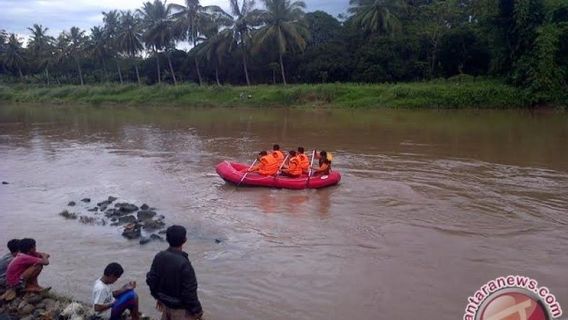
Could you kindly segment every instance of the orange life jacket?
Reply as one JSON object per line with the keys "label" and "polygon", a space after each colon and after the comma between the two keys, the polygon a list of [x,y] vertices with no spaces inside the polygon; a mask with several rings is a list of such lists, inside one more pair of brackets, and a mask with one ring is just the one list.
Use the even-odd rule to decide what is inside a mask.
{"label": "orange life jacket", "polygon": [[297,156],[299,159],[300,166],[303,172],[307,172],[309,171],[309,167],[310,165],[308,157],[304,154],[298,154]]}
{"label": "orange life jacket", "polygon": [[261,163],[259,167],[258,173],[262,175],[274,175],[278,172],[279,166],[280,165],[278,161],[274,156],[270,155],[265,155],[267,156],[263,156],[260,160]]}
{"label": "orange life jacket", "polygon": [[272,156],[273,154],[274,158],[276,158],[280,165],[283,161],[284,161],[285,157],[283,153],[279,150],[276,150],[272,152]]}
{"label": "orange life jacket", "polygon": [[301,161],[298,156],[295,156],[290,159],[288,166],[287,173],[294,176],[299,176],[301,175],[303,171],[301,165]]}

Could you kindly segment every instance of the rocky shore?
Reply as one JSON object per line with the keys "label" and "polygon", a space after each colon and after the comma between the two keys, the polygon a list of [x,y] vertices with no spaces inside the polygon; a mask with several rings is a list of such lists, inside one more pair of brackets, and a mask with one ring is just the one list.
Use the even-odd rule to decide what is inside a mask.
{"label": "rocky shore", "polygon": [[[13,291],[7,292],[0,292],[0,320],[60,320],[82,320],[97,319],[92,306],[71,299],[51,292],[35,294],[17,294]],[[129,315],[122,318],[129,319]],[[142,319],[150,319],[147,317],[142,317]]]}

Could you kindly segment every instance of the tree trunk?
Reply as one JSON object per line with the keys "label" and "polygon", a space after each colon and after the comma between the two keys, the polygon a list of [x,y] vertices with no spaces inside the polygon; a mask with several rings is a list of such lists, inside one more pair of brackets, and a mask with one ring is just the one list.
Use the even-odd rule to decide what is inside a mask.
{"label": "tree trunk", "polygon": [[287,85],[285,74],[283,60],[282,54],[280,53],[279,55],[281,71],[283,84],[286,85]]}
{"label": "tree trunk", "polygon": [[108,82],[108,76],[107,71],[106,62],[104,58],[102,58],[103,67],[104,75],[104,82]]}
{"label": "tree trunk", "polygon": [[273,83],[275,86],[276,82],[276,71],[273,67],[272,73],[273,79]]}
{"label": "tree trunk", "polygon": [[221,85],[219,78],[219,74],[218,65],[215,66],[215,71],[216,81],[218,86],[222,86]]}
{"label": "tree trunk", "polygon": [[123,80],[121,70],[118,59],[116,59],[115,61],[117,68],[120,82],[121,86],[123,84]]}
{"label": "tree trunk", "polygon": [[176,78],[171,61],[171,58],[169,53],[167,53],[167,57],[170,70],[170,72],[171,72],[174,83],[174,85],[177,85],[177,81]]}
{"label": "tree trunk", "polygon": [[45,69],[46,79],[47,86],[50,86],[50,82],[49,75],[48,67],[46,65]]}
{"label": "tree trunk", "polygon": [[20,81],[24,82],[23,81],[23,74],[19,65],[17,66],[20,78]]}
{"label": "tree trunk", "polygon": [[244,39],[241,33],[241,50],[243,62],[243,66],[246,80],[247,84],[247,86],[250,86],[250,81],[249,77],[247,64],[246,57],[246,52],[244,43]]}
{"label": "tree trunk", "polygon": [[82,87],[84,84],[84,82],[82,72],[79,61],[77,60],[79,59],[75,59],[76,64],[77,66],[80,79],[80,83]]}
{"label": "tree trunk", "polygon": [[141,85],[141,81],[140,79],[138,67],[136,61],[134,61],[134,63],[137,79],[138,85]]}
{"label": "tree trunk", "polygon": [[202,79],[200,71],[197,57],[194,58],[194,59],[196,70],[197,73],[200,86],[202,86]]}
{"label": "tree trunk", "polygon": [[155,49],[154,52],[156,56],[157,70],[157,76],[158,84],[161,84],[161,76],[160,71],[159,56]]}

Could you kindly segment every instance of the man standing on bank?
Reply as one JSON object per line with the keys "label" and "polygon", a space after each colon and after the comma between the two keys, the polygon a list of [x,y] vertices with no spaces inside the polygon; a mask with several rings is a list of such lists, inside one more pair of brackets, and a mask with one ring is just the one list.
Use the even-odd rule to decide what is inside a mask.
{"label": "man standing on bank", "polygon": [[162,312],[162,320],[191,320],[200,319],[203,314],[203,311],[197,293],[198,286],[194,270],[188,257],[188,254],[181,249],[187,240],[186,235],[186,230],[183,226],[173,225],[168,228],[166,232],[166,238],[169,245],[168,249],[160,252],[155,256],[150,270],[147,274],[146,281],[150,289],[151,294],[157,301],[157,309]]}

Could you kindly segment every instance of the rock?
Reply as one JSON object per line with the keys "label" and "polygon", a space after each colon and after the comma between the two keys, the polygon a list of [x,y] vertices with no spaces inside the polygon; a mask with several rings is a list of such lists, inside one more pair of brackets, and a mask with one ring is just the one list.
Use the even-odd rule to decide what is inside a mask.
{"label": "rock", "polygon": [[85,313],[84,307],[80,304],[76,302],[72,302],[62,311],[60,315],[64,317],[71,318],[71,319],[74,317],[79,316],[84,313]]}
{"label": "rock", "polygon": [[70,201],[68,204],[68,206],[74,206],[77,204],[73,201]]}
{"label": "rock", "polygon": [[126,224],[133,223],[137,222],[137,218],[132,215],[126,215],[128,216],[119,217],[118,219],[118,223],[121,224]]}
{"label": "rock", "polygon": [[118,198],[111,196],[109,196],[107,200],[110,204],[111,203],[118,199]]}
{"label": "rock", "polygon": [[166,234],[167,230],[161,230],[157,233],[160,234]]}
{"label": "rock", "polygon": [[6,181],[2,181],[2,184],[5,185],[10,184]]}
{"label": "rock", "polygon": [[99,208],[98,207],[94,207],[92,208],[87,210],[87,211],[92,212],[98,212]]}
{"label": "rock", "polygon": [[138,220],[143,221],[150,219],[152,219],[156,214],[156,212],[147,210],[142,210],[137,212],[137,216]]}
{"label": "rock", "polygon": [[80,201],[87,203],[88,203],[92,200],[89,198],[84,198]]}
{"label": "rock", "polygon": [[101,206],[100,209],[101,212],[105,211],[107,208],[107,206]]}
{"label": "rock", "polygon": [[219,244],[220,243],[223,241],[219,239],[215,239],[215,243]]}
{"label": "rock", "polygon": [[71,213],[66,210],[63,211],[58,214],[66,219],[77,219],[77,215],[75,213]]}
{"label": "rock", "polygon": [[141,234],[141,231],[140,226],[139,226],[135,224],[130,224],[126,226],[125,226],[122,236],[130,240],[139,238]]}
{"label": "rock", "polygon": [[125,212],[123,212],[119,210],[115,209],[109,209],[104,212],[105,216],[110,218],[113,217],[118,217],[123,216],[129,213]]}
{"label": "rock", "polygon": [[146,230],[157,230],[162,228],[166,225],[165,224],[163,221],[159,220],[147,220],[143,222],[143,228]]}
{"label": "rock", "polygon": [[129,213],[137,211],[139,208],[133,204],[127,203],[116,203],[114,206],[120,210],[122,212]]}
{"label": "rock", "polygon": [[163,241],[163,238],[160,236],[155,234],[151,234],[150,237],[150,239],[155,240]]}
{"label": "rock", "polygon": [[45,305],[45,309],[49,312],[53,311],[57,311],[58,312],[60,308],[60,303],[53,299],[47,298],[48,299],[44,299],[43,302]]}
{"label": "rock", "polygon": [[27,303],[35,305],[36,304],[37,304],[43,300],[42,296],[38,294],[33,294],[25,297],[24,299]]}
{"label": "rock", "polygon": [[148,205],[144,203],[140,208],[142,210],[148,210],[149,208],[149,206]]}
{"label": "rock", "polygon": [[37,308],[33,311],[33,316],[36,318],[38,318],[42,316],[46,311],[43,309],[39,308],[35,307]]}
{"label": "rock", "polygon": [[20,303],[20,305],[18,305],[18,314],[22,316],[30,314],[34,311],[34,306],[30,304],[29,304],[24,301],[25,302]]}
{"label": "rock", "polygon": [[84,216],[80,216],[78,221],[84,224],[94,224],[96,221],[97,220],[93,217]]}

